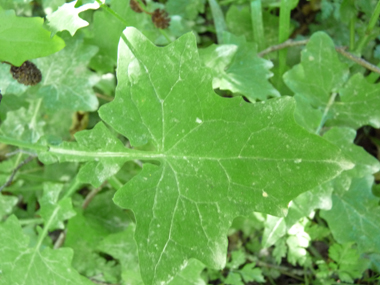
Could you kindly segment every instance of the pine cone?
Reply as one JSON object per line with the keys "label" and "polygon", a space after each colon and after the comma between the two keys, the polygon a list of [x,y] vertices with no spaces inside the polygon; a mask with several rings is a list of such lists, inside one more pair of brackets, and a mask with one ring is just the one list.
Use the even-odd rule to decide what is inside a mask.
{"label": "pine cone", "polygon": [[[139,5],[139,3],[135,0],[130,0],[130,8],[134,11],[138,13],[142,13],[143,12]],[[146,7],[146,0],[142,0],[143,3]]]}
{"label": "pine cone", "polygon": [[20,67],[17,67],[12,65],[10,71],[10,72],[15,80],[16,79],[19,83],[29,86],[27,85],[32,85],[32,86],[37,84],[41,81],[42,77],[41,71],[36,67],[36,65],[29,61],[25,61]]}
{"label": "pine cone", "polygon": [[152,16],[152,20],[154,24],[157,28],[164,29],[168,28],[169,27],[170,19],[168,14],[165,10],[161,9],[157,9],[153,12]]}

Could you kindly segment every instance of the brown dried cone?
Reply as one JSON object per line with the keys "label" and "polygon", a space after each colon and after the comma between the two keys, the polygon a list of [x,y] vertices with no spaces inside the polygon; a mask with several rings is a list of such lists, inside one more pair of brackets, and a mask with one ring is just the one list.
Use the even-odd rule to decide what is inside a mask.
{"label": "brown dried cone", "polygon": [[[135,0],[130,0],[130,8],[134,11],[138,13],[142,13],[143,11],[139,5],[139,3]],[[144,0],[142,0],[142,2],[146,7],[146,1]]]}
{"label": "brown dried cone", "polygon": [[10,71],[10,72],[15,80],[16,79],[19,83],[29,86],[27,85],[32,85],[32,86],[37,84],[41,81],[42,77],[41,71],[36,67],[36,65],[29,61],[25,61],[20,67],[17,67],[12,65]]}
{"label": "brown dried cone", "polygon": [[169,27],[170,19],[168,14],[165,10],[161,9],[155,9],[152,15],[152,20],[154,24],[157,28],[164,29],[168,28]]}

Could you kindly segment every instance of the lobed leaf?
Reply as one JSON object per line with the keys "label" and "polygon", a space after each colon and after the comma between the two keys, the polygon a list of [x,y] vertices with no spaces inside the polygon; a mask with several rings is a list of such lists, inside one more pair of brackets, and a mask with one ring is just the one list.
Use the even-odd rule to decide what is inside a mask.
{"label": "lobed leaf", "polygon": [[231,92],[246,96],[249,100],[253,102],[257,100],[265,100],[269,97],[280,97],[279,92],[269,83],[268,79],[273,75],[269,70],[274,65],[269,61],[257,56],[256,48],[252,43],[247,43],[244,37],[237,37],[228,33],[224,33],[224,41],[227,45],[212,45],[206,49],[201,51],[201,57],[213,78],[213,87],[231,91]]}
{"label": "lobed leaf", "polygon": [[78,14],[89,9],[97,9],[101,6],[95,1],[94,3],[88,3],[76,8],[77,1],[76,0],[69,3],[66,3],[61,6],[54,12],[46,17],[48,21],[46,25],[52,33],[53,35],[58,32],[66,30],[69,31],[72,36],[76,33],[77,30],[84,27],[89,25],[88,22],[80,18]]}
{"label": "lobed leaf", "polygon": [[133,210],[137,219],[136,237],[143,280],[148,284],[166,282],[175,276],[182,264],[191,258],[197,258],[209,267],[219,268],[224,267],[227,241],[224,237],[234,217],[256,211],[280,215],[286,212],[288,202],[301,193],[335,177],[343,170],[351,168],[352,164],[341,155],[338,148],[298,127],[293,118],[294,101],[289,98],[268,101],[264,104],[249,104],[239,98],[229,99],[219,97],[212,92],[210,78],[199,62],[194,35],[187,34],[165,48],[156,47],[134,28],[127,28],[119,45],[118,80],[117,95],[114,101],[102,107],[99,112],[102,119],[123,135],[129,138],[132,145],[137,146],[151,142],[157,150],[140,155],[141,159],[158,159],[161,165],[145,164],[142,171],[121,189],[117,193],[114,200],[119,206]]}
{"label": "lobed leaf", "polygon": [[295,66],[284,75],[284,80],[287,85],[292,91],[309,100],[314,107],[326,107],[332,92],[338,92],[338,89],[346,82],[348,75],[348,69],[346,65],[340,61],[333,42],[329,36],[323,32],[318,32],[313,34],[305,48],[301,54],[301,63]]}

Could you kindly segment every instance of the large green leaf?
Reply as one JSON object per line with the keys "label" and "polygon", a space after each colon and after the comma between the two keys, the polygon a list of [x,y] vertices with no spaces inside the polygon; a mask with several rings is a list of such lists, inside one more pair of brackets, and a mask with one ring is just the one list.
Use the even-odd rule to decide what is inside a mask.
{"label": "large green leaf", "polygon": [[[134,28],[126,28],[119,45],[118,76],[117,95],[113,102],[105,105],[99,110],[101,118],[120,133],[127,137],[134,148],[150,143],[153,151],[144,151],[123,147],[101,123],[92,131],[81,132],[76,135],[78,142],[47,147],[39,146],[41,159],[46,162],[63,161],[85,161],[101,163],[117,164],[136,159],[151,161],[156,160],[159,164],[144,164],[142,171],[116,193],[114,200],[119,206],[133,210],[137,223],[135,236],[139,253],[139,260],[143,280],[147,285],[170,281],[191,258],[195,258],[210,267],[223,268],[226,259],[227,241],[225,236],[234,217],[247,215],[254,211],[258,211],[275,215],[283,215],[287,210],[288,202],[300,194],[336,177],[344,170],[351,169],[353,165],[338,148],[320,137],[309,133],[296,124],[293,117],[296,102],[290,97],[270,100],[252,105],[237,97],[232,99],[219,97],[212,91],[211,78],[200,62],[197,52],[194,34],[187,34],[164,48],[158,48]],[[95,172],[88,172],[87,176],[95,176]]]}
{"label": "large green leaf", "polygon": [[0,248],[0,284],[5,285],[12,284],[29,285],[52,284],[69,285],[73,284],[84,285],[94,284],[77,273],[71,266],[71,261],[73,253],[71,249],[65,248],[54,250],[47,248],[40,250],[36,247],[32,248],[28,246],[29,242],[29,238],[24,235],[17,219],[15,216],[11,216],[5,223],[0,225],[0,234],[3,244]]}
{"label": "large green leaf", "polygon": [[23,17],[16,17],[14,12],[2,10],[0,6],[0,61],[6,61],[11,63],[16,66],[20,66],[24,61],[35,58],[47,56],[60,50],[65,46],[64,41],[55,35],[52,39],[49,32],[43,28],[43,19],[38,17],[33,17],[29,18]]}
{"label": "large green leaf", "polygon": [[366,252],[371,253],[380,253],[380,224],[379,199],[372,195],[371,189],[373,182],[373,176],[366,176],[366,177],[355,179],[348,191],[335,192],[333,195],[333,208],[329,211],[321,211],[321,217],[327,221],[333,235],[336,240],[340,243],[353,242],[357,243],[358,247],[360,253]]}
{"label": "large green leaf", "polygon": [[[142,171],[117,193],[114,200],[119,205],[133,210],[137,220],[136,236],[143,279],[147,284],[165,282],[175,275],[186,260],[194,257],[211,267],[222,268],[225,262],[227,241],[224,237],[233,217],[257,211],[281,215],[286,211],[288,201],[299,194],[338,175],[342,170],[351,168],[352,164],[341,156],[338,149],[317,136],[309,134],[295,123],[293,117],[294,101],[289,98],[268,101],[264,104],[249,104],[238,98],[230,99],[222,98],[213,94],[210,79],[199,62],[194,35],[189,34],[182,37],[174,43],[164,48],[156,47],[134,28],[127,28],[119,47],[117,98],[100,109],[100,116],[116,130],[130,139],[132,145],[136,146],[151,142],[156,148],[155,152],[139,153],[141,159],[159,159],[160,165],[145,164]],[[49,149],[52,153],[65,152],[58,147]]]}

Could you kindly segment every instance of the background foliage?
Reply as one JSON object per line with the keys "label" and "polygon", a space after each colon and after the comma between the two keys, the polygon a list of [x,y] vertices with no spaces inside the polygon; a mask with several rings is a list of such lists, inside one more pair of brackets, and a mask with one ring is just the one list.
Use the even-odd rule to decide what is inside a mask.
{"label": "background foliage", "polygon": [[[2,96],[0,107],[0,213],[0,284],[327,284],[344,283],[377,284],[380,275],[379,152],[380,141],[379,92],[379,26],[380,2],[363,0],[176,0],[46,1],[18,1],[0,0],[0,88]],[[39,71],[43,78],[35,83]]]}

